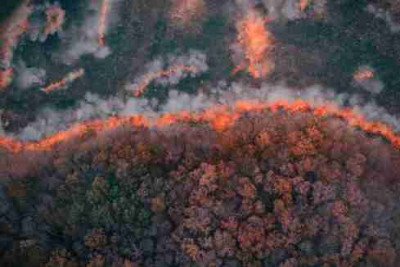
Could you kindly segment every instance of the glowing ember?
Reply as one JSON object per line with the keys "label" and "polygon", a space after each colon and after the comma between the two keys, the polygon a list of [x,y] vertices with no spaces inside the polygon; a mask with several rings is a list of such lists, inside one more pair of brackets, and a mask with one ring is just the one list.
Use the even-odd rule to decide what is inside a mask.
{"label": "glowing ember", "polygon": [[238,35],[237,40],[244,52],[245,58],[240,65],[235,68],[234,73],[246,67],[247,65],[248,72],[255,78],[265,78],[274,68],[273,62],[269,58],[272,49],[273,41],[271,33],[266,29],[265,24],[268,20],[262,17],[254,11],[249,11],[242,21],[240,21],[237,26],[238,30]]}
{"label": "glowing ember", "polygon": [[135,85],[134,86],[133,91],[135,96],[138,97],[146,90],[146,88],[153,80],[163,76],[169,76],[179,71],[193,72],[197,72],[198,68],[194,66],[183,66],[179,65],[171,68],[167,70],[161,70],[157,72],[154,72],[146,74],[142,79],[139,84]]}
{"label": "glowing ember", "polygon": [[8,68],[4,70],[1,70],[0,68],[0,90],[5,88],[6,87],[12,82],[13,74],[13,70],[12,68]]}
{"label": "glowing ember", "polygon": [[61,27],[64,21],[65,16],[65,12],[58,4],[54,4],[47,8],[45,12],[46,16],[46,25],[44,29],[44,32],[45,36],[50,35],[48,34],[53,34],[58,31]]}
{"label": "glowing ember", "polygon": [[28,18],[32,11],[31,7],[29,5],[30,1],[25,1],[14,13],[11,17],[9,21],[5,23],[4,28],[2,31],[1,36],[0,59],[1,63],[6,67],[9,67],[13,52],[12,53],[13,49],[17,42],[20,35],[24,33],[27,28],[28,24]]}
{"label": "glowing ember", "polygon": [[104,37],[105,39],[105,30],[107,17],[109,6],[109,0],[103,0],[101,7],[100,14],[100,18],[98,32],[98,41],[100,45],[104,46],[105,44]]}
{"label": "glowing ember", "polygon": [[357,81],[361,81],[369,79],[372,79],[374,76],[374,72],[371,68],[365,67],[363,67],[354,73],[353,79]]}
{"label": "glowing ember", "polygon": [[98,120],[91,121],[78,124],[70,129],[45,138],[37,142],[23,142],[6,137],[0,138],[0,146],[4,147],[8,152],[17,153],[24,150],[33,151],[40,151],[51,150],[56,144],[70,140],[73,138],[82,137],[89,133],[98,133],[102,131],[111,130],[122,125],[131,125],[135,127],[161,127],[180,122],[208,123],[217,131],[224,131],[234,124],[235,120],[239,118],[243,113],[263,111],[276,112],[281,109],[291,113],[311,113],[315,116],[319,117],[332,116],[346,120],[350,126],[357,127],[366,132],[374,134],[380,135],[389,141],[395,148],[400,149],[400,136],[394,133],[390,126],[379,122],[374,122],[368,121],[362,116],[349,109],[338,109],[334,104],[314,107],[302,100],[298,100],[292,103],[283,100],[270,103],[262,103],[256,104],[244,101],[238,101],[234,107],[222,106],[211,108],[201,113],[196,113],[182,112],[173,114],[171,113],[165,114],[154,121],[149,120],[140,115],[136,115],[122,118],[113,117],[104,121]]}
{"label": "glowing ember", "polygon": [[307,7],[309,4],[309,0],[300,0],[299,5],[300,11],[304,12]]}
{"label": "glowing ember", "polygon": [[73,82],[75,80],[80,77],[84,74],[84,68],[83,70],[82,68],[78,70],[70,73],[64,78],[59,81],[56,82],[51,84],[44,88],[42,88],[42,91],[49,93],[56,90],[63,88],[68,84]]}
{"label": "glowing ember", "polygon": [[10,18],[0,29],[0,67],[5,69],[0,71],[0,90],[5,88],[11,83],[13,76],[13,71],[10,67],[14,48],[16,45],[20,36],[26,31],[28,24],[28,18],[32,11],[32,9],[29,5],[30,1],[28,0],[23,2]]}

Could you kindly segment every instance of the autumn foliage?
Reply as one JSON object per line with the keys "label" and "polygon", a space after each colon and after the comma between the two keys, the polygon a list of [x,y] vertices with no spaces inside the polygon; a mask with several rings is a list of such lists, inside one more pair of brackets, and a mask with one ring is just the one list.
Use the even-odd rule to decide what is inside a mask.
{"label": "autumn foliage", "polygon": [[[338,116],[316,116],[316,111],[304,107],[295,109],[250,108],[242,103],[236,108],[242,110],[223,127],[216,127],[206,119],[217,113],[225,120],[228,113],[208,111],[198,120],[182,119],[195,115],[165,116],[159,119],[157,128],[142,124],[122,124],[105,133],[101,131],[88,133],[86,137],[76,135],[49,150],[25,151],[15,154],[7,154],[7,164],[0,162],[1,170],[9,179],[4,184],[16,210],[25,201],[37,208],[36,227],[29,237],[43,245],[39,256],[49,261],[48,266],[61,262],[75,264],[86,262],[91,266],[104,266],[108,263],[118,266],[155,266],[160,264],[182,266],[194,263],[199,266],[243,265],[248,266],[364,266],[395,266],[400,259],[398,253],[400,212],[398,203],[400,163],[400,152],[389,142],[352,126],[357,124]],[[10,171],[14,162],[33,153],[44,164],[31,164],[29,172]],[[11,255],[19,255],[19,259],[27,259],[27,253],[36,246],[32,245],[22,250],[10,249],[6,259],[12,261]],[[32,180],[37,181],[36,190],[32,190]],[[28,214],[32,211],[27,208],[20,212]]]}

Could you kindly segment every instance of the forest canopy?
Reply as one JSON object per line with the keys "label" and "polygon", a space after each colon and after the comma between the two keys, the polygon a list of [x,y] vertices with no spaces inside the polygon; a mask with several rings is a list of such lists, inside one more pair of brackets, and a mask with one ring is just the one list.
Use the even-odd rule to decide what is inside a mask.
{"label": "forest canopy", "polygon": [[76,266],[80,263],[88,263],[92,266],[102,266],[107,263],[116,266],[181,266],[195,263],[201,266],[309,266],[317,264],[345,266],[374,264],[392,266],[399,261],[399,231],[398,178],[400,158],[398,149],[380,137],[350,126],[346,120],[332,116],[316,116],[312,111],[294,112],[280,109],[273,112],[266,110],[250,110],[242,113],[227,127],[219,129],[201,121],[176,121],[157,127],[122,125],[110,131],[86,134],[58,144],[50,151],[27,151],[14,154],[5,151],[1,165],[3,174],[1,198],[4,203],[0,224],[5,252],[2,256],[4,265],[20,262],[36,265],[46,261],[48,266]]}

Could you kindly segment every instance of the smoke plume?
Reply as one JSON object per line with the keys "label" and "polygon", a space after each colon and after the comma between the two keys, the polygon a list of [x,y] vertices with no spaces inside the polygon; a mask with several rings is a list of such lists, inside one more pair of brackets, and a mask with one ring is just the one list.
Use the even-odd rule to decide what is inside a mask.
{"label": "smoke plume", "polygon": [[33,86],[39,86],[44,85],[45,78],[46,76],[46,72],[44,69],[33,67],[27,67],[25,63],[21,61],[17,64],[16,69],[16,86],[22,89],[26,89]]}
{"label": "smoke plume", "polygon": [[[95,58],[104,59],[111,53],[111,49],[107,46],[99,42],[99,24],[101,21],[101,2],[89,5],[88,9],[83,11],[85,14],[85,19],[83,23],[79,24],[74,24],[60,35],[63,44],[61,50],[54,54],[54,58],[61,61],[66,64],[70,65],[77,61],[81,56],[89,54],[93,55]],[[116,23],[118,6],[118,0],[109,1],[109,6],[106,24],[104,28],[105,35],[109,29]]]}

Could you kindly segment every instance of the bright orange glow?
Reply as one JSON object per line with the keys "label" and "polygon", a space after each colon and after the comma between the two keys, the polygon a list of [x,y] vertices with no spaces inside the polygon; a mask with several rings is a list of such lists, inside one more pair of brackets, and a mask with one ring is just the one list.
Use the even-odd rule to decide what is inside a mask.
{"label": "bright orange glow", "polygon": [[309,4],[309,0],[300,0],[299,5],[300,11],[303,12],[304,12],[307,7]]}
{"label": "bright orange glow", "polygon": [[198,113],[184,111],[176,113],[168,113],[161,116],[157,119],[153,121],[145,118],[141,115],[136,115],[120,118],[112,117],[104,121],[98,120],[91,121],[78,124],[67,130],[45,138],[35,142],[24,142],[6,137],[0,138],[0,146],[12,153],[17,153],[24,150],[29,151],[42,151],[51,150],[56,144],[70,140],[74,138],[82,138],[88,133],[98,133],[102,131],[111,130],[122,125],[130,125],[136,127],[162,127],[176,123],[183,122],[208,123],[217,131],[224,131],[234,124],[235,120],[239,118],[242,113],[249,112],[256,112],[263,111],[276,112],[281,109],[285,110],[290,113],[311,113],[315,116],[319,117],[332,116],[346,120],[350,126],[357,127],[366,132],[382,136],[390,142],[394,148],[400,149],[400,136],[394,133],[390,126],[379,122],[374,122],[368,121],[362,116],[349,109],[339,109],[333,105],[327,105],[314,107],[304,100],[298,100],[292,103],[285,100],[269,103],[263,103],[255,104],[244,101],[238,101],[233,107],[223,106],[219,106],[210,108],[204,112]]}
{"label": "bright orange glow", "polygon": [[54,33],[60,29],[64,21],[65,16],[65,12],[60,6],[55,4],[47,8],[45,12],[46,16],[46,25],[44,29],[44,33],[46,36]]}
{"label": "bright orange glow", "polygon": [[0,26],[0,90],[1,90],[8,86],[12,82],[13,76],[13,69],[10,67],[13,55],[13,51],[18,41],[20,36],[25,32],[28,26],[28,18],[32,11],[29,0],[25,0],[27,1],[23,2],[10,18],[10,19]]}
{"label": "bright orange glow", "polygon": [[198,71],[198,68],[194,66],[189,66],[179,65],[171,68],[167,70],[161,70],[157,72],[154,72],[146,74],[139,83],[139,84],[133,86],[133,92],[136,97],[138,97],[145,91],[147,86],[155,79],[164,76],[168,76],[178,71],[194,72]]}
{"label": "bright orange glow", "polygon": [[20,36],[26,31],[28,24],[28,18],[32,11],[32,8],[29,6],[30,2],[29,0],[26,0],[14,13],[10,18],[0,29],[0,63],[2,64],[7,68],[9,67],[12,59],[13,54],[13,50]]}
{"label": "bright orange glow", "polygon": [[269,59],[269,55],[272,49],[273,43],[273,39],[271,34],[265,26],[267,19],[262,17],[254,11],[249,11],[247,15],[237,24],[238,34],[237,40],[244,52],[245,58],[240,65],[235,68],[234,73],[246,67],[247,66],[248,71],[253,78],[265,78],[274,68],[273,62]]}
{"label": "bright orange glow", "polygon": [[64,78],[59,81],[52,83],[44,88],[42,88],[42,91],[49,93],[51,92],[59,89],[62,88],[69,83],[71,83],[75,80],[80,77],[84,74],[84,70],[82,68],[78,70],[70,73]]}
{"label": "bright orange glow", "polygon": [[360,81],[370,79],[374,77],[374,71],[372,69],[368,68],[360,68],[359,70],[355,72],[353,78],[355,79],[353,80]]}
{"label": "bright orange glow", "polygon": [[105,36],[105,32],[107,16],[109,7],[109,0],[103,0],[101,7],[100,14],[100,18],[98,32],[98,41],[101,46],[104,46],[105,44],[105,39],[104,41]]}
{"label": "bright orange glow", "polygon": [[11,67],[4,70],[1,70],[0,68],[0,90],[4,89],[6,87],[12,82],[13,74],[13,69]]}

